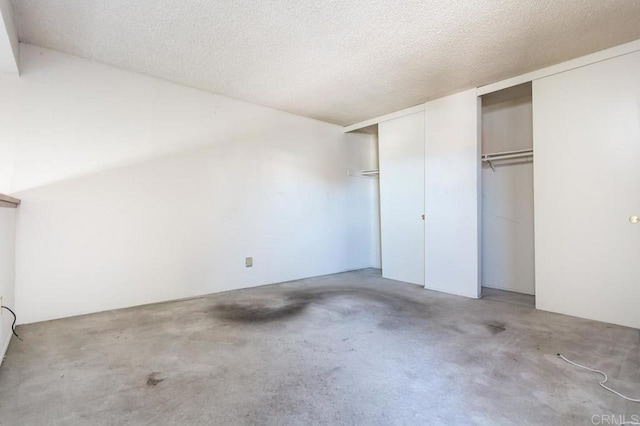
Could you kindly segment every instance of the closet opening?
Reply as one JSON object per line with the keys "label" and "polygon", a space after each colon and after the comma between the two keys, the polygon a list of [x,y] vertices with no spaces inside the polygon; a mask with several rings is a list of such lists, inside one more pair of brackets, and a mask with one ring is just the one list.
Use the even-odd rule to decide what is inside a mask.
{"label": "closet opening", "polygon": [[531,82],[482,96],[482,151],[481,266],[482,296],[535,307],[534,210],[533,177],[533,157],[532,88]]}
{"label": "closet opening", "polygon": [[352,197],[349,201],[351,205],[350,214],[351,229],[360,229],[359,237],[353,243],[360,245],[365,244],[369,249],[369,266],[376,269],[382,270],[381,241],[380,190],[379,177],[378,128],[378,123],[370,126],[350,132],[353,137],[348,140],[350,148],[348,175],[350,180],[350,184],[353,189]]}
{"label": "closet opening", "polygon": [[371,155],[353,169],[347,171],[354,182],[350,185],[367,186],[370,190],[373,215],[371,221],[371,239],[372,265],[380,265],[382,277],[396,281],[414,284],[424,287],[425,283],[425,113],[420,107],[415,110],[392,118],[385,119],[376,124],[351,132],[351,140],[368,140]]}

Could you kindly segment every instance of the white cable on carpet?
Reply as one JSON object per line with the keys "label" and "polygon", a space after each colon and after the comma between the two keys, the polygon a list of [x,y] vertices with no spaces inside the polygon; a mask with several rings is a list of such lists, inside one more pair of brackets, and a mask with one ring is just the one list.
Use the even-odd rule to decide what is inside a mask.
{"label": "white cable on carpet", "polygon": [[[562,355],[558,353],[557,355],[562,359],[567,362],[573,365],[592,372],[600,374],[604,376],[604,380],[599,382],[600,386],[605,389],[626,400],[633,402],[640,403],[640,399],[636,399],[628,397],[612,389],[605,385],[608,380],[607,374],[602,371],[593,369],[574,362],[568,359]],[[639,424],[637,423],[628,423],[631,424]]]}

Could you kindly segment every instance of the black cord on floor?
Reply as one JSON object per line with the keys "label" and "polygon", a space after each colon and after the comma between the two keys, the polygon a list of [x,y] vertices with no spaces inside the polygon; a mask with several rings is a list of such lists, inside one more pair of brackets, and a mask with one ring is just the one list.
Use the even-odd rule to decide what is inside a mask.
{"label": "black cord on floor", "polygon": [[14,319],[11,327],[12,329],[13,334],[20,340],[23,341],[23,339],[17,334],[15,330],[15,326],[17,319],[17,317],[15,313],[9,308],[5,306],[0,306],[0,308],[6,309],[7,310],[13,315]]}

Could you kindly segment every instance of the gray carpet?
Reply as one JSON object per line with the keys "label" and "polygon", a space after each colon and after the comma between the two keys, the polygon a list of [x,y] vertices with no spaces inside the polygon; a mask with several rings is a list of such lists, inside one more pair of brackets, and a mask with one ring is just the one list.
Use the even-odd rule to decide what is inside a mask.
{"label": "gray carpet", "polygon": [[608,371],[611,385],[633,395],[640,395],[640,331],[538,311],[524,305],[489,299],[473,300],[424,290],[420,287],[383,279],[376,270],[364,270],[206,296],[201,298],[132,308],[22,326],[18,330],[25,342],[13,339],[0,372],[0,425],[249,424],[383,424],[592,424],[592,417],[604,414],[640,414],[640,405],[624,401],[597,386],[600,376],[576,369],[555,356],[558,351],[578,362]]}

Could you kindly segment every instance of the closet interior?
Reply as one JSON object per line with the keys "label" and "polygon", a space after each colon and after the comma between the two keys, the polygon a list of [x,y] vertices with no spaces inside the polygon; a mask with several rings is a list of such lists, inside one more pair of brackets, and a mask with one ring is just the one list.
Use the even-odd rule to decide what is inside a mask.
{"label": "closet interior", "polygon": [[533,147],[532,91],[531,82],[482,96],[482,167],[481,280],[483,297],[497,298],[530,305],[535,305],[534,214],[533,169],[534,154]]}
{"label": "closet interior", "polygon": [[[358,211],[351,224],[352,227],[364,227],[368,229],[362,231],[368,234],[370,251],[369,255],[371,268],[382,269],[381,240],[380,196],[378,138],[378,124],[373,124],[350,133],[358,138],[349,139],[351,151],[349,167],[346,174],[351,178],[351,185],[357,187],[356,193],[360,199],[351,201],[359,204],[358,208],[349,211]],[[370,204],[363,211],[362,203]]]}

